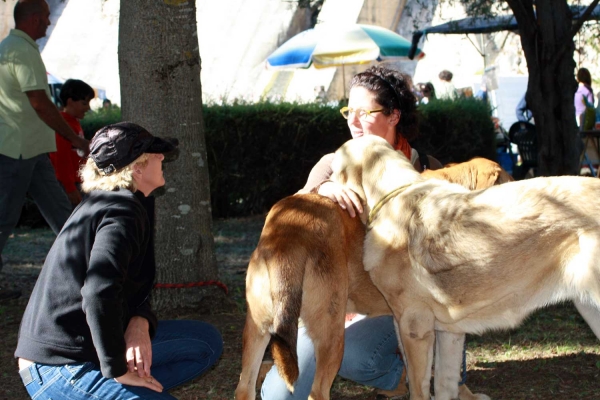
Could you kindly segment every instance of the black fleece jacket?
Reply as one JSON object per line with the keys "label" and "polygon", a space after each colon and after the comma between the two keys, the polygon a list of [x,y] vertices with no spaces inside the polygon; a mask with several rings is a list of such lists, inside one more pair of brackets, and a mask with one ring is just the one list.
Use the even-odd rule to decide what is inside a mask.
{"label": "black fleece jacket", "polygon": [[151,232],[147,213],[138,199],[131,191],[121,189],[116,191],[93,191],[74,211],[57,237],[46,259],[22,319],[15,357],[20,357],[44,364],[64,364],[90,361],[99,364],[103,375],[108,378],[119,377],[127,372],[124,333],[130,319],[134,316],[141,316],[149,320],[151,338],[155,332],[157,321],[150,308],[149,295],[154,281],[155,269],[153,263],[143,262]]}

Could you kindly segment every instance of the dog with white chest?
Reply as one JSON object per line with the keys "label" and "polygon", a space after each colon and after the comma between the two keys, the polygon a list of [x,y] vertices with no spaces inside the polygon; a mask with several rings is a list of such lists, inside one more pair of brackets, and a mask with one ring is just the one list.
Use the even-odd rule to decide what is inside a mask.
{"label": "dog with white chest", "polygon": [[599,339],[600,337],[600,183],[598,179],[580,177],[551,177],[512,182],[482,190],[470,191],[461,186],[436,179],[427,180],[417,172],[406,158],[391,147],[386,141],[376,137],[365,137],[345,143],[334,156],[332,179],[349,187],[367,204],[365,212],[369,217],[364,246],[363,263],[373,282],[382,293],[391,308],[399,328],[399,337],[407,364],[411,400],[429,400],[434,341],[436,346],[435,377],[435,400],[458,399],[458,383],[464,334],[518,326],[526,316],[538,308],[564,300],[571,300]]}

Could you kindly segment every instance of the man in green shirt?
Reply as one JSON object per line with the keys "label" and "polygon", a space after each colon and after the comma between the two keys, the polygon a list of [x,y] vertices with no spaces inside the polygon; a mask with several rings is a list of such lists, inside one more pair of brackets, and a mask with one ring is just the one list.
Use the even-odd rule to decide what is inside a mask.
{"label": "man in green shirt", "polygon": [[[45,37],[47,28],[50,24],[48,4],[43,0],[19,0],[14,8],[15,27],[0,44],[0,188],[0,255],[10,233],[17,224],[26,193],[30,193],[44,217],[55,233],[59,232],[71,212],[71,207],[67,197],[57,181],[47,153],[56,151],[55,131],[70,141],[75,148],[82,149],[87,153],[88,141],[78,136],[64,120],[50,98],[46,70],[35,40]],[[0,298],[14,297],[18,294],[4,290],[0,281]],[[0,271],[2,267],[2,261],[0,256]]]}

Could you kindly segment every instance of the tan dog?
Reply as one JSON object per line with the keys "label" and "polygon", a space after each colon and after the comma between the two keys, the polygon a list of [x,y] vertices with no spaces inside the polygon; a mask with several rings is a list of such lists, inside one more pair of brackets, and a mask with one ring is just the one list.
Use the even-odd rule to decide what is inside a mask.
{"label": "tan dog", "polygon": [[427,178],[434,178],[446,180],[450,182],[459,184],[470,190],[483,189],[496,185],[512,181],[514,181],[513,177],[496,163],[487,159],[479,157],[475,157],[467,162],[447,164],[443,169],[435,170],[425,170],[420,174]]}
{"label": "tan dog", "polygon": [[519,325],[525,317],[538,308],[570,299],[600,339],[600,192],[600,179],[576,177],[535,178],[471,192],[461,186],[435,179],[425,180],[405,158],[380,139],[365,137],[348,142],[337,151],[333,166],[333,179],[348,186],[366,201],[370,221],[364,244],[364,267],[391,307],[400,332],[400,340],[407,363],[411,400],[429,400],[434,338],[436,345],[435,376],[435,400],[457,399],[464,333],[481,333],[491,329],[511,328]]}
{"label": "tan dog", "polygon": [[[298,321],[301,317],[314,344],[317,363],[311,394],[311,399],[328,399],[331,385],[339,369],[343,354],[344,318],[346,313],[351,312],[374,316],[392,314],[385,300],[372,283],[362,264],[362,246],[364,238],[364,226],[358,218],[352,218],[335,203],[322,196],[311,194],[291,196],[280,201],[269,212],[259,243],[251,258],[247,272],[246,295],[248,308],[243,337],[242,371],[236,394],[237,400],[254,399],[256,382],[264,352],[272,336],[272,353],[281,375],[291,390],[298,376],[296,348]],[[511,177],[494,162],[484,159],[476,159],[443,170],[427,171],[426,175],[432,177],[436,175],[474,187],[498,184]],[[474,395],[462,384],[460,400],[488,399],[483,395]]]}

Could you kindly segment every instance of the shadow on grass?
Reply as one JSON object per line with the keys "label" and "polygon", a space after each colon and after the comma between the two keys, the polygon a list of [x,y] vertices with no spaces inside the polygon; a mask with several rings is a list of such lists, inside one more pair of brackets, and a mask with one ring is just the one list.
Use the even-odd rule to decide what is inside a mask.
{"label": "shadow on grass", "polygon": [[475,370],[470,370],[468,374],[468,385],[474,391],[480,391],[495,399],[596,399],[600,398],[600,383],[599,379],[600,371],[597,365],[599,358],[598,354],[581,354],[576,354],[529,360],[514,360],[499,362],[475,362]]}

